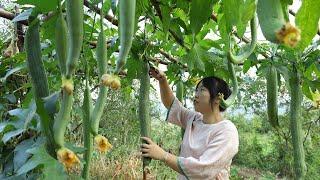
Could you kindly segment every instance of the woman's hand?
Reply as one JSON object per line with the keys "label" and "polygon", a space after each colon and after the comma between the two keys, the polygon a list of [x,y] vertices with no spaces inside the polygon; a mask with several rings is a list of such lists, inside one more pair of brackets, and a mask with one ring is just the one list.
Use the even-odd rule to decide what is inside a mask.
{"label": "woman's hand", "polygon": [[216,179],[214,180],[223,180],[222,174],[220,172],[216,177]]}
{"label": "woman's hand", "polygon": [[149,138],[147,137],[141,137],[141,139],[145,140],[147,143],[148,144],[144,143],[141,146],[141,147],[140,151],[142,152],[142,156],[144,157],[148,157],[157,160],[163,160],[164,157],[166,152],[160,147]]}
{"label": "woman's hand", "polygon": [[164,82],[162,81],[166,80],[166,76],[165,76],[164,72],[161,72],[163,71],[157,69],[153,67],[150,67],[149,74],[160,82]]}

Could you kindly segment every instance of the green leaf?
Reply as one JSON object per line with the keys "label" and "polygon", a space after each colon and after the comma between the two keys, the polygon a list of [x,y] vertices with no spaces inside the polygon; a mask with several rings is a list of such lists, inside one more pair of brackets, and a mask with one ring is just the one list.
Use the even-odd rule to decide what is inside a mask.
{"label": "green leaf", "polygon": [[320,3],[316,0],[303,0],[301,6],[296,15],[296,17],[295,21],[298,28],[300,29],[301,33],[301,40],[298,45],[297,48],[298,50],[303,51],[311,42],[313,38],[316,34],[318,29],[318,24],[320,16]]}
{"label": "green leaf", "polygon": [[[219,72],[223,72],[221,71],[225,70],[224,65],[223,58],[220,57],[214,53],[213,54],[210,50],[206,56],[206,58],[203,58],[203,61],[205,65],[205,71],[204,73],[200,72],[199,71],[199,75],[206,76],[214,76],[218,75],[215,73],[219,70],[222,70]],[[223,74],[219,74],[221,75]],[[220,77],[222,76],[218,76]]]}
{"label": "green leaf", "polygon": [[89,0],[90,3],[91,1],[91,5],[98,5],[96,4],[101,3],[101,0]]}
{"label": "green leaf", "polygon": [[87,150],[83,147],[76,146],[72,143],[68,142],[66,144],[65,142],[65,147],[69,149],[75,153],[84,153],[85,150]]}
{"label": "green leaf", "polygon": [[191,72],[195,67],[198,70],[205,72],[205,66],[203,61],[210,61],[210,60],[212,57],[209,52],[208,52],[199,45],[197,44],[195,44],[195,45],[187,55],[183,56],[182,60],[183,62],[188,64],[188,67]]}
{"label": "green leaf", "polygon": [[44,39],[49,39],[53,42],[55,41],[53,40],[55,36],[55,30],[57,18],[58,17],[56,13],[55,15],[48,20],[44,22],[41,26],[41,33]]}
{"label": "green leaf", "polygon": [[57,1],[52,0],[46,1],[45,0],[45,4],[43,0],[17,0],[17,3],[21,5],[30,4],[30,5],[34,5],[40,12],[45,13],[55,10],[57,5]]}
{"label": "green leaf", "polygon": [[14,109],[9,111],[8,112],[9,115],[17,117],[19,120],[22,119],[24,119],[25,111],[25,109],[17,108],[18,109]]}
{"label": "green leaf", "polygon": [[192,0],[191,4],[190,17],[190,24],[192,32],[195,36],[200,31],[202,27],[210,18],[212,11],[213,4],[217,2],[217,0],[204,0],[206,1],[200,0]]}
{"label": "green leaf", "polygon": [[215,70],[213,75],[222,79],[225,79],[230,78],[230,74],[228,70],[226,69],[219,68],[221,69],[217,69],[216,72]]}
{"label": "green leaf", "polygon": [[127,77],[125,78],[128,78],[130,82],[131,81],[134,79],[138,78],[138,75],[141,68],[140,67],[140,63],[138,59],[128,58],[126,65],[125,65],[128,71],[127,72]]}
{"label": "green leaf", "polygon": [[28,124],[29,124],[34,117],[36,113],[36,105],[34,101],[32,101],[29,106],[27,110],[26,111],[24,121],[24,128],[26,129]]}
{"label": "green leaf", "polygon": [[8,121],[4,121],[6,122],[1,122],[0,125],[0,133],[2,133],[8,130],[8,129],[11,130],[9,129],[14,129],[15,127],[13,123],[14,122]]}
{"label": "green leaf", "polygon": [[282,0],[283,2],[289,5],[292,5],[293,4],[293,0]]}
{"label": "green leaf", "polygon": [[219,51],[220,47],[220,43],[217,41],[216,41],[209,39],[204,39],[200,41],[199,42],[198,44],[202,46],[200,47],[204,47],[203,48],[208,50],[212,48],[214,49],[218,49]]}
{"label": "green leaf", "polygon": [[36,105],[34,101],[32,101],[29,105],[27,109],[23,109],[19,108],[11,110],[8,113],[12,116],[14,116],[18,118],[17,123],[18,121],[16,128],[21,129],[19,128],[23,128],[25,129],[28,123],[34,118],[36,110]]}
{"label": "green leaf", "polygon": [[243,68],[243,73],[247,73],[250,68],[252,64],[250,59],[248,59],[244,61]]}
{"label": "green leaf", "polygon": [[[21,106],[22,104],[22,108],[27,108],[32,100],[33,100],[33,95],[35,94],[31,91],[30,91],[23,97],[25,98],[22,103]],[[25,84],[22,86],[25,88],[32,88],[32,83],[30,82]]]}
{"label": "green leaf", "polygon": [[311,52],[311,53],[307,55],[305,59],[306,59],[304,63],[303,63],[305,67],[306,68],[307,68],[316,62],[320,57],[320,50],[317,49]]}
{"label": "green leaf", "polygon": [[[20,176],[14,175],[8,177],[5,172],[4,172],[0,174],[0,179],[5,180],[16,180],[27,179],[26,174],[18,175]],[[28,179],[37,179],[30,176],[28,176]],[[12,173],[10,172],[12,171],[8,172],[8,173]]]}
{"label": "green leaf", "polygon": [[32,157],[28,162],[27,160],[27,164],[26,162],[17,172],[17,175],[19,175],[29,172],[29,171],[34,169],[35,168],[42,163],[39,163],[41,162],[34,160],[36,159]]}
{"label": "green leaf", "polygon": [[18,135],[19,135],[25,131],[24,129],[16,129],[18,130],[11,131],[5,134],[4,135],[2,138],[3,143],[7,143],[10,139],[17,136]]}
{"label": "green leaf", "polygon": [[280,73],[285,80],[285,84],[288,89],[289,89],[290,85],[289,87],[290,72],[289,69],[285,66],[276,66],[276,68],[278,72],[279,73]]}
{"label": "green leaf", "polygon": [[304,80],[302,84],[302,91],[305,96],[311,100],[313,99],[310,88],[309,89],[309,85],[308,80]]}
{"label": "green leaf", "polygon": [[225,17],[226,21],[226,27],[227,33],[231,32],[232,28],[232,27],[237,25],[240,19],[240,12],[239,8],[243,2],[243,0],[224,0],[222,1],[223,5],[223,13]]}
{"label": "green leaf", "polygon": [[63,170],[63,168],[61,164],[47,153],[45,148],[44,145],[40,145],[42,146],[32,148],[32,149],[27,150],[27,152],[33,155],[27,162],[27,163],[22,166],[17,172],[17,175],[23,174],[28,172],[32,170],[40,165],[43,165],[44,170],[43,168],[44,178],[47,179],[66,179],[66,176]]}
{"label": "green leaf", "polygon": [[[147,0],[140,0],[136,1],[136,12],[140,15],[142,15],[144,12],[149,11],[150,6],[150,2]],[[153,13],[152,15],[154,15]]]}
{"label": "green leaf", "polygon": [[177,8],[179,8],[183,10],[186,14],[189,13],[189,2],[185,0],[177,0],[177,3],[176,1]]}
{"label": "green leaf", "polygon": [[179,76],[178,78],[178,73],[176,72],[179,72],[181,68],[180,66],[175,63],[170,63],[172,64],[169,64],[167,68],[168,70],[166,72],[167,78],[168,76],[169,83],[173,82],[178,80]]}
{"label": "green leaf", "polygon": [[311,65],[306,67],[306,69],[304,73],[304,75],[307,79],[312,80],[313,78],[314,70],[315,72],[316,68],[315,64],[311,64]]}
{"label": "green leaf", "polygon": [[316,91],[316,90],[320,91],[320,80],[312,80],[314,81],[309,81],[309,85],[312,91]]}
{"label": "green leaf", "polygon": [[192,58],[191,53],[190,51],[189,53],[181,57],[180,61],[184,64],[186,63],[188,66],[189,71],[191,72],[194,68],[194,60],[190,58]]}
{"label": "green leaf", "polygon": [[[218,49],[212,48],[214,49],[210,49],[209,52],[210,56],[214,59],[211,60],[214,61],[215,63],[219,62],[215,60],[225,59],[225,57],[226,57],[224,52]],[[222,64],[224,64],[223,61]]]}
{"label": "green leaf", "polygon": [[187,27],[185,23],[180,17],[176,17],[176,18],[173,19],[175,20],[171,21],[177,24],[182,28],[183,28],[185,36],[186,35],[189,33]]}
{"label": "green leaf", "polygon": [[316,64],[315,64],[317,71],[315,71],[316,74],[319,79],[320,77],[320,64],[318,63]]}
{"label": "green leaf", "polygon": [[241,1],[240,2],[241,4],[239,8],[239,20],[237,26],[237,34],[241,37],[244,35],[248,22],[253,18],[256,11],[256,0],[246,0],[245,2]]}
{"label": "green leaf", "polygon": [[17,99],[14,94],[8,94],[4,95],[4,97],[5,98],[11,103],[16,103]]}
{"label": "green leaf", "polygon": [[[1,170],[1,174],[4,174],[6,177],[8,174],[12,174],[14,168],[13,165],[13,156],[14,158],[13,148],[11,148],[7,146],[5,146],[9,148],[8,149],[4,151],[1,152],[1,154],[0,163],[4,165],[1,166],[3,166]],[[0,179],[2,179],[1,176],[0,174]]]}
{"label": "green leaf", "polygon": [[173,9],[172,10],[172,16],[174,17],[178,17],[184,21],[185,22],[189,22],[190,18],[189,20],[190,16],[189,18],[189,12],[185,13],[186,12],[181,9],[177,8]]}
{"label": "green leaf", "polygon": [[20,71],[21,70],[26,68],[26,63],[22,63],[24,64],[19,65],[14,68],[9,70],[4,77],[0,79],[1,82],[5,82],[8,77],[13,74]]}
{"label": "green leaf", "polygon": [[292,0],[291,2],[287,0],[280,0],[281,4],[284,17],[285,21],[288,21],[286,22],[290,21],[289,18],[289,13],[288,6],[292,4]]}
{"label": "green leaf", "polygon": [[218,26],[221,37],[223,39],[224,43],[224,44],[228,44],[229,42],[229,40],[227,30],[226,23],[226,19],[225,15],[218,15]]}
{"label": "green leaf", "polygon": [[302,91],[304,95],[308,98],[312,100],[312,96],[309,86],[308,81],[303,81],[302,86]]}
{"label": "green leaf", "polygon": [[[67,179],[67,176],[61,164],[62,163],[60,163],[56,161],[52,158],[51,160],[45,163],[43,172],[44,180],[46,180]],[[76,178],[79,179],[81,178]]]}
{"label": "green leaf", "polygon": [[57,113],[58,109],[57,106],[58,99],[60,95],[60,91],[58,91],[52,94],[47,97],[43,98],[44,102],[44,106],[46,110],[49,114],[53,114]]}
{"label": "green leaf", "polygon": [[204,39],[208,33],[211,33],[209,32],[213,29],[216,29],[217,23],[213,21],[208,21],[208,23],[207,23],[203,26],[201,30],[197,35],[196,38],[198,43],[199,42],[205,40],[209,40],[207,39],[208,38]]}
{"label": "green leaf", "polygon": [[13,161],[14,165],[14,170],[15,172],[26,163],[26,162],[31,155],[32,154],[30,154],[26,152],[35,142],[33,138],[31,138],[23,141],[15,147],[14,152],[14,157]]}
{"label": "green leaf", "polygon": [[[260,76],[264,76],[262,77],[266,76],[267,72],[268,74],[268,68],[269,64],[265,63],[261,65],[257,70],[257,75]],[[286,68],[285,66],[284,68]]]}
{"label": "green leaf", "polygon": [[179,24],[180,21],[176,19],[178,19],[179,18],[172,18],[170,24],[170,28],[179,38],[179,39],[183,40],[183,33],[181,31]]}
{"label": "green leaf", "polygon": [[28,9],[24,11],[18,15],[13,19],[12,18],[12,22],[17,22],[21,21],[28,20],[28,19],[31,14],[33,10],[31,7],[30,9]]}
{"label": "green leaf", "polygon": [[166,35],[167,34],[170,27],[170,20],[171,22],[170,18],[171,20],[170,13],[171,15],[170,9],[169,7],[164,5],[160,5],[160,7],[162,15],[162,25],[163,31]]}

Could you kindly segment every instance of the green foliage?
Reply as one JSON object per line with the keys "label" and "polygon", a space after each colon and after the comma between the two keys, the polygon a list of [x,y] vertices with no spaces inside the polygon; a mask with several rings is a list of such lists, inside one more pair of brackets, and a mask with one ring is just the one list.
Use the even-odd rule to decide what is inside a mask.
{"label": "green foliage", "polygon": [[170,7],[162,5],[160,5],[160,7],[162,14],[162,24],[163,32],[167,35],[168,32],[170,28],[171,22],[171,16],[170,18],[171,11]]}
{"label": "green foliage", "polygon": [[303,51],[310,43],[318,31],[318,24],[320,16],[319,10],[320,8],[320,4],[315,0],[304,0],[300,8],[297,13],[295,21],[297,25],[301,32],[301,40],[297,48],[298,50]]}
{"label": "green foliage", "polygon": [[207,22],[210,17],[212,13],[212,8],[215,2],[216,4],[217,0],[210,0],[206,1],[196,0],[192,0],[191,4],[190,17],[190,24],[192,32],[195,35],[197,35],[201,29],[204,23],[205,24]]}
{"label": "green foliage", "polygon": [[52,1],[45,3],[44,3],[40,0],[18,0],[17,3],[22,5],[29,4],[34,5],[36,8],[36,10],[42,12],[40,13],[45,13],[55,10],[57,3],[57,1]]}
{"label": "green foliage", "polygon": [[245,31],[245,29],[249,20],[253,18],[256,10],[256,1],[254,0],[239,0],[241,1],[233,0],[224,0],[223,2],[222,0],[223,6],[223,11],[226,22],[226,33],[230,33],[233,27],[236,26],[238,31],[239,32],[237,32],[240,37],[242,37]]}
{"label": "green foliage", "polygon": [[237,25],[237,34],[240,36],[238,37],[243,37],[244,34],[247,26],[248,21],[255,17],[257,3],[256,0],[246,0],[245,2],[241,1],[240,1],[241,3],[239,8],[240,14],[239,21]]}
{"label": "green foliage", "polygon": [[[272,133],[265,132],[261,133],[259,132],[264,131],[262,127],[263,123],[261,119],[257,118],[252,119],[251,122],[246,122],[248,121],[238,116],[231,119],[233,120],[238,129],[240,137],[240,142],[239,149],[240,149],[234,160],[234,163],[240,165],[245,165],[246,167],[262,169],[263,170],[271,170],[270,167],[275,171],[278,170],[273,166],[277,161],[277,156],[274,145],[275,139],[274,134],[272,139]],[[264,162],[268,161],[268,163]]]}
{"label": "green foliage", "polygon": [[[269,123],[267,123],[267,117],[255,116],[249,120],[245,118],[241,114],[239,115],[230,117],[231,121],[235,124],[238,130],[240,137],[239,136],[240,142],[239,151],[233,160],[236,169],[234,171],[234,177],[239,177],[242,173],[243,169],[238,167],[242,167],[251,168],[261,172],[268,171],[273,174],[278,174],[278,178],[285,176],[289,178],[293,177],[294,173],[293,166],[294,162],[292,154],[293,147],[290,143],[291,139],[289,130],[285,127],[289,127],[290,122],[288,114],[280,117],[281,122],[279,131],[274,131]],[[315,133],[311,136],[303,136],[306,153],[307,174],[306,178],[311,178],[319,175],[319,171],[315,171],[320,162],[316,156],[319,152],[317,146],[319,146],[318,140],[320,135]],[[302,112],[304,117],[311,119],[316,118],[318,122],[318,112],[309,112],[304,110]],[[304,123],[303,128],[306,133],[311,126],[309,123],[314,123],[314,121]],[[311,131],[315,131],[319,130],[319,125],[314,124]],[[246,177],[254,177],[252,175]]]}
{"label": "green foliage", "polygon": [[33,169],[37,167],[43,166],[43,173],[42,178],[45,179],[52,179],[50,178],[57,179],[65,179],[66,175],[63,171],[63,166],[56,160],[50,156],[49,156],[44,147],[45,146],[41,146],[33,148],[32,148],[26,151],[28,153],[32,154],[33,156],[17,171],[17,175],[20,175],[28,172]]}
{"label": "green foliage", "polygon": [[195,69],[201,71],[205,72],[205,66],[203,62],[203,61],[207,61],[211,58],[212,58],[209,53],[200,46],[201,45],[196,44],[188,54],[182,57],[182,62],[188,64],[188,69],[191,71]]}
{"label": "green foliage", "polygon": [[[8,112],[11,116],[10,120],[1,123],[1,132],[2,142],[0,146],[1,148],[1,165],[8,168],[2,172],[2,175],[7,175],[9,174],[16,178],[21,177],[25,177],[28,172],[28,176],[35,173],[37,169],[43,169],[44,175],[43,173],[44,178],[48,178],[48,174],[52,171],[52,175],[56,177],[60,177],[64,176],[63,167],[54,159],[47,153],[44,147],[44,138],[33,138],[34,134],[40,133],[41,129],[40,127],[39,116],[36,112],[36,105],[34,101],[32,101],[27,109],[17,108]],[[7,160],[12,158],[12,163]],[[12,166],[12,170],[8,167]]]}
{"label": "green foliage", "polygon": [[226,20],[226,29],[227,33],[231,32],[232,28],[238,24],[239,20],[240,13],[239,9],[241,2],[242,1],[230,0],[224,0],[223,3],[223,8],[224,16]]}

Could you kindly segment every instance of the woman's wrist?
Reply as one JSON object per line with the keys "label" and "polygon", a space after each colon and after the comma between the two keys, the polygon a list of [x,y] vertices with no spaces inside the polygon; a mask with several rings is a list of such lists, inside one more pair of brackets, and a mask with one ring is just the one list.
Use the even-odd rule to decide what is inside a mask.
{"label": "woman's wrist", "polygon": [[168,82],[167,81],[167,80],[165,76],[164,76],[159,79],[158,80],[160,84]]}
{"label": "woman's wrist", "polygon": [[164,150],[163,156],[161,160],[166,163],[167,160],[169,156],[169,153],[165,151]]}

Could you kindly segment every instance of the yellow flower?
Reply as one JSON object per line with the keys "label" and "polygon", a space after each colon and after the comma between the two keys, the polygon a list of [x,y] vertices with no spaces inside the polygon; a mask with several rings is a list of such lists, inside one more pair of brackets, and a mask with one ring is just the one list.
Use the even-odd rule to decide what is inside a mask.
{"label": "yellow flower", "polygon": [[110,85],[111,89],[116,90],[120,89],[121,85],[119,77],[115,76],[114,77],[114,78]]}
{"label": "yellow flower", "polygon": [[105,74],[101,77],[101,81],[102,85],[107,86],[114,90],[118,90],[121,86],[120,79],[118,76],[114,75]]}
{"label": "yellow flower", "polygon": [[111,75],[107,74],[103,74],[101,78],[101,83],[105,86],[110,86],[111,83],[113,78]]}
{"label": "yellow flower", "polygon": [[292,25],[288,22],[276,33],[277,38],[279,41],[279,42],[283,43],[288,46],[291,47],[295,47],[301,39],[300,32],[300,30]]}
{"label": "yellow flower", "polygon": [[311,93],[312,95],[313,106],[316,108],[319,108],[320,110],[320,94],[318,90],[316,90],[315,93]]}
{"label": "yellow flower", "polygon": [[218,93],[218,96],[219,100],[224,100],[224,94],[222,93]]}
{"label": "yellow flower", "polygon": [[67,170],[68,171],[75,167],[80,163],[79,159],[78,158],[74,152],[68,149],[63,147],[64,148],[60,148],[57,152],[57,157],[60,163],[61,162]]}
{"label": "yellow flower", "polygon": [[104,153],[110,150],[113,146],[109,143],[108,139],[101,135],[96,135],[94,139],[96,147],[97,148],[99,152]]}
{"label": "yellow flower", "polygon": [[202,79],[195,77],[193,77],[189,79],[193,85],[197,85],[201,80]]}
{"label": "yellow flower", "polygon": [[62,87],[61,85],[62,89],[63,89],[70,95],[73,93],[74,89],[74,87],[72,79],[67,79],[63,77],[62,80]]}

